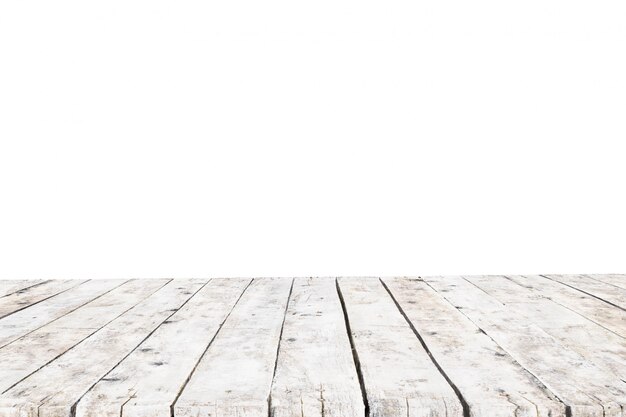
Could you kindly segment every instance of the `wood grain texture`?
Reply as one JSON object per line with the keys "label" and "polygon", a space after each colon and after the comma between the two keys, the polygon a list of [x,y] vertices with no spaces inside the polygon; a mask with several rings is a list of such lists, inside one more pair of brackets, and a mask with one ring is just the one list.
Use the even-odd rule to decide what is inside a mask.
{"label": "wood grain texture", "polygon": [[130,417],[137,416],[170,417],[170,409],[190,374],[221,325],[251,280],[247,279],[214,279],[205,286],[188,302],[169,319],[167,325],[162,325],[123,361],[100,380],[80,401],[76,410],[76,417]]}
{"label": "wood grain texture", "polygon": [[598,281],[603,282],[626,290],[626,274],[602,274],[600,275],[594,275],[588,276]]}
{"label": "wood grain texture", "polygon": [[[517,315],[520,322],[533,323],[567,347],[580,354],[600,368],[609,376],[618,379],[626,380],[626,339],[599,325],[579,314],[537,293],[527,289],[512,280],[503,277],[473,276],[466,279],[502,303]],[[521,278],[517,278],[520,283],[525,281]]]}
{"label": "wood grain texture", "polygon": [[324,279],[296,278],[285,321],[271,397],[272,415],[276,417],[300,416],[305,417],[343,417],[364,416],[365,408],[341,306],[334,279]]}
{"label": "wood grain texture", "polygon": [[0,348],[25,335],[69,313],[113,289],[123,284],[125,280],[92,280],[69,289],[63,293],[40,302],[28,308],[21,310],[6,317],[0,320]]}
{"label": "wood grain texture", "polygon": [[32,305],[54,296],[80,284],[86,281],[72,280],[59,280],[57,281],[47,281],[38,285],[30,286],[4,296],[0,298],[0,319],[4,318],[14,313],[22,310]]}
{"label": "wood grain texture", "polygon": [[38,285],[44,282],[43,280],[0,280],[0,298],[5,296],[25,289],[34,286]]}
{"label": "wood grain texture", "polygon": [[[74,406],[80,399],[94,384],[128,355],[148,336],[184,304],[206,281],[191,280],[183,282],[170,282],[141,302],[97,331],[52,362],[43,367],[37,372],[26,378],[0,396],[0,405],[6,407],[6,403],[12,403],[12,407],[19,409],[29,417],[68,417],[73,414]],[[63,381],[63,385],[59,386],[57,381]]]}
{"label": "wood grain texture", "polygon": [[339,286],[345,305],[353,339],[359,360],[370,413],[374,417],[438,416],[459,417],[463,415],[462,405],[452,388],[434,364],[378,279],[339,278]]}
{"label": "wood grain texture", "polygon": [[57,320],[42,327],[0,349],[0,393],[4,392],[14,385],[66,352],[108,323],[136,305],[168,282],[167,280],[156,280],[148,282],[138,281],[131,281],[114,290],[102,297]]}
{"label": "wood grain texture", "polygon": [[518,315],[507,308],[500,302],[461,277],[423,277],[425,281],[488,335],[512,357],[539,380],[564,403],[570,407],[572,416],[623,417],[623,408],[626,403],[626,382],[606,377],[603,371],[581,355],[565,347],[537,326],[520,320]]}
{"label": "wood grain texture", "polygon": [[292,279],[268,279],[253,281],[237,304],[193,373],[187,385],[173,407],[175,415],[181,417],[235,417],[239,416],[256,417],[268,417],[268,403],[282,325],[285,315]]}
{"label": "wood grain texture", "polygon": [[592,321],[614,332],[622,337],[626,337],[626,311],[622,310],[593,297],[559,283],[540,276],[511,276],[510,279],[532,291],[539,296],[547,297],[556,302],[574,311]]}
{"label": "wood grain texture", "polygon": [[292,278],[98,281],[0,281],[0,374],[0,417],[626,417],[626,311],[621,307],[624,275],[536,276],[469,276],[409,278]]}
{"label": "wood grain texture", "polygon": [[394,296],[415,328],[421,335],[433,356],[458,388],[463,397],[469,405],[471,416],[478,417],[554,416],[565,416],[565,407],[545,386],[501,348],[498,344],[455,308],[439,294],[421,280],[398,278],[384,280],[390,291]]}
{"label": "wood grain texture", "polygon": [[[582,275],[545,275],[545,277],[577,289],[583,292],[594,296],[605,301],[626,310],[626,282],[622,279],[620,282],[621,286],[610,283],[611,279],[606,276],[593,277]],[[609,282],[604,282],[604,280]]]}

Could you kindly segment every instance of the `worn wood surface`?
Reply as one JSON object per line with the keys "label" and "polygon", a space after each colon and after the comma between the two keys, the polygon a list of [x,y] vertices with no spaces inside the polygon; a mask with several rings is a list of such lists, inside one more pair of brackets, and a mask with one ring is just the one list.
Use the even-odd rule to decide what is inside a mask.
{"label": "worn wood surface", "polygon": [[518,285],[515,281],[507,279],[494,279],[478,276],[465,278],[470,282],[504,304],[526,322],[533,323],[564,345],[580,354],[608,373],[614,374],[626,381],[626,339],[608,329],[598,325],[577,312],[571,310],[558,303],[522,286]]}
{"label": "worn wood surface", "polygon": [[174,415],[189,417],[201,416],[224,417],[248,416],[264,417],[268,415],[270,390],[274,373],[282,326],[285,318],[292,280],[282,279],[254,280],[232,311],[213,342],[194,370],[188,383],[173,406]]}
{"label": "worn wood surface", "polygon": [[76,413],[77,417],[117,417],[121,414],[128,416],[138,415],[143,416],[170,417],[170,407],[185,384],[188,377],[233,307],[249,283],[250,279],[214,279],[205,286],[168,320],[168,324],[160,327],[124,360],[97,383],[79,402]]}
{"label": "worn wood surface", "polygon": [[615,286],[626,290],[626,274],[604,274],[602,275],[594,275],[590,276],[588,275],[584,275],[595,280]]}
{"label": "worn wood surface", "polygon": [[365,409],[342,310],[334,279],[313,279],[299,278],[295,280],[289,306],[285,320],[271,397],[272,414],[278,417],[286,417],[303,415],[312,417],[333,416],[341,417],[356,416],[363,416]]}
{"label": "worn wood surface", "polygon": [[385,283],[405,314],[422,337],[439,364],[454,383],[476,417],[491,417],[519,415],[565,416],[565,406],[530,373],[501,348],[498,344],[431,287],[421,280],[407,279],[384,279]]}
{"label": "worn wood surface", "polygon": [[449,277],[245,279],[0,281],[0,417],[453,417],[626,417],[626,275],[461,276]]}
{"label": "worn wood surface", "polygon": [[379,280],[352,278],[341,278],[339,282],[340,293],[344,301],[355,349],[358,355],[366,395],[371,415],[395,417],[430,415],[446,415],[450,417],[462,417],[462,404],[451,386],[436,366]]}
{"label": "worn wood surface", "polygon": [[618,280],[616,276],[604,275],[594,277],[582,275],[546,275],[545,278],[551,279],[559,282],[579,291],[626,310],[626,280],[622,279]]}
{"label": "worn wood surface", "polygon": [[590,320],[614,332],[622,337],[626,337],[626,310],[617,307],[569,286],[563,285],[562,283],[553,281],[540,276],[526,276],[522,277],[510,277],[511,280],[532,290],[535,294],[547,297],[556,302]]}

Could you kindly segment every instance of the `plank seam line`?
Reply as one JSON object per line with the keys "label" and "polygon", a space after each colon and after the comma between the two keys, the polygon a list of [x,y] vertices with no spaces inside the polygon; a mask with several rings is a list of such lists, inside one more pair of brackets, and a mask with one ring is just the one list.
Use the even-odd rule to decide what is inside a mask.
{"label": "plank seam line", "polygon": [[465,317],[482,333],[488,337],[510,357],[512,361],[518,365],[532,377],[532,381],[536,383],[539,388],[549,396],[552,396],[565,407],[565,417],[572,417],[571,410],[571,406],[567,404],[557,395],[544,384],[535,374],[525,367],[506,349],[502,346],[473,320],[459,308],[452,303],[447,297],[438,291],[428,282],[421,277],[418,278],[423,282],[449,304],[458,311]]}
{"label": "plank seam line", "polygon": [[4,295],[0,296],[0,298],[2,298],[18,293],[22,292],[47,283],[51,281],[52,280],[45,280],[43,281],[34,283],[34,284],[25,287]]}
{"label": "plank seam line", "polygon": [[170,407],[170,416],[174,417],[174,408],[176,403],[182,394],[196,370],[202,360],[208,351],[208,350],[220,332],[223,326],[228,319],[243,296],[252,283],[253,283],[254,279],[251,279],[242,291],[241,293],[222,322],[220,324],[218,328],[212,337],[209,341],[206,347],[189,374],[183,383]]}
{"label": "plank seam line", "polygon": [[471,415],[469,406],[458,388],[443,369],[432,353],[421,335],[408,317],[391,291],[383,280],[379,278],[380,282],[387,292],[397,308],[417,338],[434,365],[453,390],[461,403],[463,410],[463,417],[469,417]]}
{"label": "plank seam line", "polygon": [[[503,306],[507,305],[506,304],[498,298],[492,294],[491,294],[470,280],[465,276],[460,276],[461,278],[482,292],[490,298],[491,298],[496,301]],[[501,276],[495,276],[498,277],[503,277]]]}
{"label": "plank seam line", "polygon": [[590,296],[606,303],[621,310],[626,311],[626,308],[624,308],[620,306],[602,298],[590,293],[580,289],[568,284],[553,279],[545,275],[539,275],[539,276],[562,285],[566,286]]}
{"label": "plank seam line", "polygon": [[60,291],[42,299],[35,302],[31,304],[29,304],[9,313],[5,314],[5,315],[0,317],[0,319],[2,319],[18,312],[47,300],[58,295],[70,290],[89,281],[90,280],[84,280],[86,281],[79,282],[79,283],[64,290]]}
{"label": "plank seam line", "polygon": [[[108,371],[86,390],[71,407],[70,412],[70,417],[76,417],[76,410],[77,406],[86,393],[87,394],[95,385],[108,375],[117,367],[140,346],[158,329],[175,314],[182,308],[203,288],[212,280],[210,279],[205,283],[189,297],[174,311],[170,314],[150,332],[133,348],[119,361]],[[174,281],[171,279],[166,285]]]}
{"label": "plank seam line", "polygon": [[598,278],[597,279],[597,275],[591,274],[581,274],[580,276],[587,278],[600,284],[602,284],[610,286],[620,290],[624,290],[625,289],[621,287],[612,283],[603,281]]}
{"label": "plank seam line", "polygon": [[[271,402],[271,394],[274,381],[276,374],[281,343],[284,329],[284,325],[286,320],[288,309],[292,293],[295,280],[293,277],[292,280],[285,308],[283,319],[281,325],[281,329],[279,335],[278,345],[277,346],[275,360],[270,387],[267,400],[268,406],[268,417],[272,417]],[[322,405],[322,417],[324,416],[323,411],[323,402]]]}
{"label": "plank seam line", "polygon": [[73,345],[66,350],[55,357],[24,377],[19,380],[2,392],[2,394],[6,393],[20,383],[57,359],[74,348],[81,343],[124,314],[133,308],[138,304],[142,302],[151,296],[170,282],[171,282],[171,279],[165,283],[154,291],[142,299],[141,298],[138,302],[122,312],[117,316],[113,318],[102,326],[86,336],[82,339],[78,341]]}
{"label": "plank seam line", "polygon": [[[615,284],[604,280],[604,278],[603,278],[606,274],[598,274],[600,275],[592,274],[587,274],[583,275],[592,278],[597,281],[601,283],[613,286],[620,289],[621,290],[626,290],[626,286],[622,287],[621,285]],[[608,274],[609,275],[620,276],[624,276],[622,277],[626,278],[626,274]],[[626,284],[626,281],[623,283]]]}
{"label": "plank seam line", "polygon": [[78,306],[58,317],[30,331],[18,337],[17,337],[1,346],[0,345],[0,349],[1,349],[30,334],[40,329],[45,326],[50,324],[72,313],[82,307],[97,300],[102,297],[106,295],[112,291],[117,289],[123,285],[133,280],[126,280],[117,286],[112,288],[97,296],[89,300]]}
{"label": "plank seam line", "polygon": [[370,417],[370,410],[369,403],[360,361],[356,348],[350,324],[346,305],[340,287],[338,279],[335,278],[336,287],[344,318],[344,322],[351,348],[354,363],[362,395],[362,399],[364,404],[364,413],[365,417]]}
{"label": "plank seam line", "polygon": [[[544,296],[539,294],[543,299],[548,300],[560,306],[590,322],[622,339],[626,339],[626,337],[623,336],[611,329],[606,327],[602,324],[598,322],[571,308],[570,307],[559,302],[550,297]],[[527,289],[534,291],[538,291],[534,287],[530,289],[513,280],[513,279],[507,276],[503,277],[507,279],[515,284]],[[539,323],[535,323],[538,327],[543,328]],[[545,332],[549,334],[546,330],[544,329]]]}

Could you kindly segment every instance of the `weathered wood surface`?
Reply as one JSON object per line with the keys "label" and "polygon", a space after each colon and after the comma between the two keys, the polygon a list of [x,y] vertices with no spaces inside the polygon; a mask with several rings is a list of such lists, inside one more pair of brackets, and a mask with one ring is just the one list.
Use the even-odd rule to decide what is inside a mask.
{"label": "weathered wood surface", "polygon": [[48,299],[73,287],[79,285],[85,281],[67,280],[60,281],[50,281],[44,282],[38,285],[30,286],[8,294],[0,298],[0,319],[20,311],[28,307],[44,300]]}
{"label": "weathered wood surface", "polygon": [[0,280],[0,298],[10,294],[26,289],[26,288],[38,285],[45,281],[39,280]]}
{"label": "weathered wood surface", "polygon": [[401,278],[340,278],[62,281],[0,281],[0,417],[479,417],[626,417],[626,311],[623,307],[626,287],[625,275],[548,275],[544,276],[489,276]]}
{"label": "weathered wood surface", "polygon": [[586,276],[598,281],[605,283],[624,289],[626,289],[626,274],[605,274],[601,275],[591,275],[593,276],[586,275]]}
{"label": "weathered wood surface", "polygon": [[93,280],[69,289],[64,293],[62,297],[51,297],[32,306],[14,313],[0,321],[0,347],[5,346],[15,340],[83,306],[126,282],[122,280]]}
{"label": "weathered wood surface", "polygon": [[545,275],[546,278],[554,280],[609,303],[626,310],[626,279],[623,275],[619,281],[615,276],[605,275],[596,277],[592,277],[583,275]]}
{"label": "weathered wood surface", "polygon": [[[104,296],[63,317],[44,326],[1,348],[0,349],[0,392],[3,392],[65,353],[70,351],[73,347],[111,321],[128,310],[166,284],[166,280],[145,281],[137,281],[129,282]],[[0,405],[6,396],[0,394]]]}
{"label": "weathered wood surface", "polygon": [[[17,401],[13,406],[21,410],[27,417],[68,417],[73,414],[76,404],[84,394],[149,336],[160,325],[166,324],[167,320],[205,284],[200,279],[181,282],[170,282],[149,297],[103,327],[46,366],[21,381],[3,394],[2,401],[4,396]],[[64,382],[62,388],[57,384],[60,380]],[[6,405],[3,400],[0,405]]]}
{"label": "weathered wood surface", "polygon": [[[613,375],[607,375],[604,369],[598,367],[587,358],[565,347],[535,324],[521,317],[506,306],[462,277],[425,277],[424,280],[488,335],[522,366],[530,372],[570,409],[573,416],[592,416],[603,417],[624,415],[622,407],[626,404],[626,382]],[[494,280],[503,278],[493,277]]]}
{"label": "weathered wood surface", "polygon": [[284,325],[282,339],[278,356],[277,367],[271,394],[272,415],[279,417],[301,416],[314,417],[333,416],[340,417],[363,416],[365,408],[341,306],[334,279],[315,279],[297,278],[294,283],[292,294]]}
{"label": "weathered wood surface", "polygon": [[400,306],[429,348],[433,356],[462,394],[475,417],[492,417],[518,415],[531,416],[565,416],[565,406],[530,373],[491,338],[432,288],[422,281],[413,279],[384,279],[385,283]]}
{"label": "weathered wood surface", "polygon": [[233,307],[249,283],[250,279],[214,279],[205,286],[168,320],[168,324],[160,327],[125,359],[97,383],[79,402],[76,413],[77,417],[159,416],[170,417],[170,407],[185,384],[188,377]]}
{"label": "weathered wood surface", "polygon": [[545,278],[540,276],[532,276],[516,277],[507,277],[512,281],[517,283],[531,290],[539,296],[547,297],[556,302],[590,320],[610,330],[623,337],[626,337],[626,311],[584,293],[562,284]]}
{"label": "weathered wood surface", "polygon": [[406,416],[439,415],[453,417],[462,416],[462,404],[451,386],[435,365],[379,280],[351,278],[340,278],[339,283],[340,293],[344,301],[355,349],[357,353],[370,412],[372,416],[402,417]]}
{"label": "weathered wood surface", "polygon": [[234,417],[239,416],[264,417],[268,416],[269,398],[283,321],[284,321],[292,280],[282,279],[264,279],[253,281],[233,310],[195,369],[182,393],[173,406],[174,415],[187,417],[206,416]]}
{"label": "weathered wood surface", "polygon": [[518,284],[512,280],[475,276],[466,279],[504,304],[522,320],[533,323],[567,347],[577,352],[605,371],[626,380],[626,339],[599,325],[579,314]]}

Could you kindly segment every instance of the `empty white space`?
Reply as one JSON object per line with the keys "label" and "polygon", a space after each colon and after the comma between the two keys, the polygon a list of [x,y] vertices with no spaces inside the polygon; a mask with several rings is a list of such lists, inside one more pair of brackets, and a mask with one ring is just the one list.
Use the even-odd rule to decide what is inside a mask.
{"label": "empty white space", "polygon": [[622,0],[413,0],[409,1],[145,0],[4,0],[0,2],[0,278],[58,278],[335,275],[396,275],[484,273],[626,272],[626,3]]}

